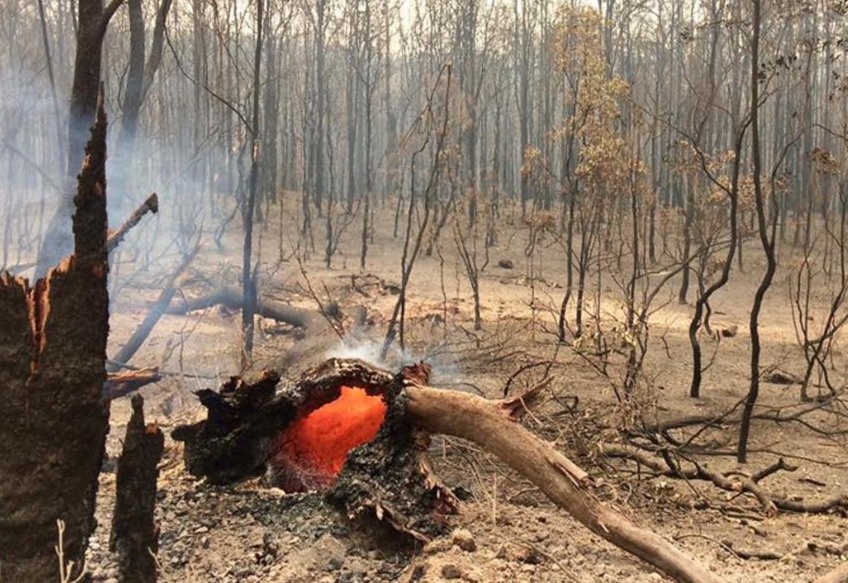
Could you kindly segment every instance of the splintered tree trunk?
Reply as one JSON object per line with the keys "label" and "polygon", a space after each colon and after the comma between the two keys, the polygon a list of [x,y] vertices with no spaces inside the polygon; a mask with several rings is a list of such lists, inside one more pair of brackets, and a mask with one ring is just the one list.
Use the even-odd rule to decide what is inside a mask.
{"label": "splintered tree trunk", "polygon": [[[266,472],[268,481],[287,490],[324,489],[327,499],[353,519],[375,518],[402,532],[424,542],[444,528],[443,514],[456,511],[456,499],[433,473],[425,455],[431,433],[442,433],[473,441],[534,483],[555,503],[595,533],[679,581],[694,583],[719,583],[718,577],[661,537],[641,527],[597,499],[593,478],[550,445],[516,422],[548,383],[543,382],[517,397],[503,401],[488,400],[462,392],[428,388],[429,366],[423,363],[406,367],[395,375],[353,359],[330,359],[278,391],[279,375],[268,371],[252,382],[234,377],[217,392],[208,389],[197,393],[209,416],[201,422],[176,428],[172,437],[185,443],[185,462],[190,473],[221,485]],[[375,422],[374,412],[379,413],[373,434],[352,443],[349,434]],[[339,443],[345,443],[341,459],[335,457]],[[367,400],[376,398],[382,406],[366,405]],[[354,398],[348,395],[352,389],[361,393]],[[339,440],[326,438],[335,432]]]}
{"label": "splintered tree trunk", "polygon": [[101,101],[79,179],[73,227],[75,253],[30,287],[27,280],[0,273],[0,442],[5,443],[0,460],[0,555],[3,581],[43,583],[60,580],[55,547],[57,540],[57,519],[65,521],[64,558],[75,563],[73,578],[82,564],[88,538],[94,527],[94,504],[109,418],[108,405],[103,396],[108,325],[106,192],[105,188],[106,120]]}
{"label": "splintered tree trunk", "polygon": [[139,394],[132,397],[132,415],[128,424],[122,452],[117,465],[116,500],[109,545],[110,551],[118,553],[120,574],[122,583],[155,583],[157,579],[157,566],[155,556],[158,546],[159,530],[154,518],[158,471],[157,467],[164,449],[164,435],[156,424],[145,424],[143,409],[143,399]]}

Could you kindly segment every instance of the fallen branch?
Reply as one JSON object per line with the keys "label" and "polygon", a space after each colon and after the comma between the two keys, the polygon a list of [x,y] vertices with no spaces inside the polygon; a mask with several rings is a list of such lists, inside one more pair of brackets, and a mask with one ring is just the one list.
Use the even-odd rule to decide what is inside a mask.
{"label": "fallen branch", "polygon": [[488,400],[466,393],[409,385],[404,390],[407,401],[407,412],[418,425],[431,432],[451,435],[472,441],[492,453],[535,484],[554,502],[595,533],[626,551],[644,560],[678,581],[693,583],[719,583],[719,578],[698,562],[661,537],[638,526],[621,514],[602,504],[591,494],[592,478],[547,442],[541,440],[522,426],[514,422],[509,410],[502,402]]}
{"label": "fallen branch", "polygon": [[176,271],[172,274],[157,300],[153,305],[144,319],[129,339],[107,365],[107,371],[119,370],[121,364],[127,364],[143,344],[159,320],[166,312],[176,292],[175,282],[187,268],[199,250],[199,244],[192,252],[185,257]]}
{"label": "fallen branch", "polygon": [[109,399],[115,399],[132,393],[149,384],[160,381],[162,377],[158,369],[154,367],[155,368],[137,369],[120,372],[109,372],[107,379],[103,384],[103,396]]}
{"label": "fallen branch", "polygon": [[[729,410],[717,415],[704,415],[684,417],[641,427],[640,429],[630,432],[631,436],[646,436],[650,439],[655,439],[658,434],[680,450],[686,448],[708,429],[725,425],[739,424],[742,420],[739,415],[732,416],[745,400],[740,400]],[[845,406],[840,394],[835,394],[813,403],[802,403],[752,415],[753,420],[771,421],[775,423],[793,422],[798,423],[819,434],[829,437],[842,436],[848,433],[846,429],[827,430],[816,427],[804,419],[805,415],[825,408],[832,404]],[[702,426],[683,442],[675,438],[670,434],[671,430],[692,427],[698,425]],[[797,408],[795,411],[784,415],[785,410]]]}
{"label": "fallen branch", "polygon": [[779,510],[803,513],[823,513],[836,508],[848,508],[848,494],[841,493],[817,502],[810,502],[788,499],[772,495],[762,488],[757,481],[779,470],[793,471],[797,468],[780,461],[749,477],[744,477],[740,480],[734,480],[726,475],[709,469],[697,463],[692,463],[690,467],[684,468],[678,463],[670,463],[635,447],[613,444],[602,444],[601,452],[607,456],[629,459],[652,470],[657,473],[667,477],[709,481],[721,489],[732,492],[748,492],[756,497],[766,515],[773,516]]}
{"label": "fallen branch", "polygon": [[158,213],[158,198],[156,193],[152,193],[130,216],[122,225],[108,236],[106,245],[107,253],[109,253],[116,248],[130,230],[137,225],[146,214],[150,212],[155,214]]}
{"label": "fallen branch", "polygon": [[[210,293],[197,298],[183,300],[168,308],[167,314],[184,315],[192,311],[205,309],[215,305],[223,305],[234,310],[241,310],[243,299],[242,290],[229,286],[223,286]],[[256,313],[261,316],[283,322],[296,327],[305,328],[310,326],[315,316],[312,312],[297,309],[279,302],[259,299],[256,309]]]}

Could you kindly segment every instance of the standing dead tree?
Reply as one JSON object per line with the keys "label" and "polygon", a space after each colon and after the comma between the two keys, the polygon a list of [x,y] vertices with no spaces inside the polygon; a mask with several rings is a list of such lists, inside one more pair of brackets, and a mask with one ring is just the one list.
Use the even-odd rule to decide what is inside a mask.
{"label": "standing dead tree", "polygon": [[[425,111],[419,116],[417,124],[425,124],[421,131],[427,132],[422,144],[412,155],[410,171],[410,195],[405,238],[401,263],[401,279],[400,292],[390,320],[380,357],[385,358],[396,336],[400,334],[400,344],[403,349],[407,290],[414,264],[420,250],[430,217],[433,199],[443,165],[443,155],[448,134],[451,76],[452,67],[448,64],[441,69],[431,92],[428,96]],[[429,145],[431,137],[429,132],[435,133],[436,141],[430,173],[423,195],[423,217],[419,218],[417,234],[413,240],[413,225],[417,210],[417,198],[415,161]],[[444,108],[442,120],[437,120],[433,107],[436,91],[440,89],[444,75]]]}
{"label": "standing dead tree", "polygon": [[[98,103],[98,90],[101,80],[103,45],[109,23],[124,0],[111,0],[105,7],[102,0],[79,0],[78,5],[78,25],[75,30],[77,42],[68,120],[68,160],[66,169],[70,178],[83,161],[79,158],[85,143],[85,132],[95,119],[95,113]],[[67,230],[74,205],[71,187],[62,196],[56,211],[52,218],[40,250],[36,270],[36,277],[41,277],[64,256],[71,252],[74,242],[70,241]]]}
{"label": "standing dead tree", "polygon": [[109,418],[108,403],[103,397],[108,326],[106,180],[106,120],[101,97],[97,116],[78,181],[73,228],[75,253],[30,287],[27,280],[0,273],[0,388],[0,418],[4,419],[0,436],[3,443],[26,446],[7,447],[0,459],[0,475],[6,477],[0,484],[0,560],[5,581],[56,581],[59,576],[55,548],[57,519],[65,522],[62,555],[73,563],[71,578],[77,577],[82,569],[88,539],[94,527],[94,504]]}

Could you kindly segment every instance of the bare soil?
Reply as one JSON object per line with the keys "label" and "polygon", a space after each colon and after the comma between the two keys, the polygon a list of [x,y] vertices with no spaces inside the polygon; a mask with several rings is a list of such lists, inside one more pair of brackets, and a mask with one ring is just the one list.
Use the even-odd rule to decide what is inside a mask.
{"label": "bare soil", "polygon": [[[597,443],[618,440],[616,430],[642,414],[648,421],[727,411],[746,393],[749,381],[749,308],[763,267],[753,242],[745,252],[745,271],[734,270],[729,284],[712,302],[715,327],[738,326],[738,335],[718,341],[702,336],[706,361],[716,353],[704,378],[701,400],[688,399],[691,356],[686,333],[692,306],[676,304],[677,281],[660,293],[651,320],[651,346],[635,405],[619,405],[612,387],[621,377],[621,359],[614,359],[605,377],[571,346],[556,344],[554,315],[563,295],[565,261],[561,246],[543,238],[527,256],[527,227],[507,217],[481,277],[484,329],[473,331],[471,292],[448,227],[432,257],[421,256],[415,266],[409,293],[405,347],[390,354],[388,367],[404,359],[425,359],[434,366],[433,385],[500,397],[507,381],[523,364],[554,359],[552,384],[546,402],[526,421],[529,427],[554,442],[605,485],[609,502],[690,552],[729,582],[806,582],[846,560],[845,516],[782,513],[766,518],[753,497],[720,491],[710,484],[654,477],[632,464],[599,457]],[[389,533],[352,524],[322,503],[320,494],[290,495],[256,481],[222,489],[193,480],[182,467],[180,448],[169,438],[159,480],[161,581],[182,582],[372,582],[445,580],[531,582],[662,581],[664,576],[592,534],[490,456],[459,440],[436,439],[432,453],[437,472],[467,499],[445,535],[423,547],[403,543]],[[316,228],[316,251],[303,261],[312,287],[324,302],[327,291],[347,315],[358,305],[368,308],[368,325],[352,331],[351,345],[345,345],[328,329],[307,334],[271,321],[259,321],[255,367],[273,366],[290,376],[333,354],[374,358],[396,298],[389,284],[398,284],[402,242],[391,237],[391,208],[386,210],[369,255],[367,273],[358,273],[359,233],[347,232],[330,270],[322,263],[322,233]],[[165,316],[132,364],[139,366],[158,365],[167,373],[164,381],[143,390],[148,418],[169,429],[200,414],[192,390],[215,386],[239,369],[240,316],[218,307],[184,316]],[[799,469],[775,474],[762,482],[770,492],[794,499],[816,500],[848,489],[848,454],[841,420],[832,414],[816,413],[806,419],[817,430],[799,423],[755,422],[749,463],[740,467],[731,456],[701,455],[695,459],[721,471],[753,473],[782,457]],[[788,288],[792,252],[788,249],[762,314],[763,366],[800,376],[805,362],[795,339]],[[263,226],[260,287],[263,295],[304,308],[317,309],[293,256],[294,242],[275,225]],[[118,280],[131,283],[113,291],[111,353],[128,337],[156,297],[168,269],[138,271],[140,262],[118,257]],[[216,282],[237,282],[240,242],[234,233],[221,252],[208,244],[182,288],[186,295],[200,294]],[[114,467],[107,463],[98,499],[99,528],[89,552],[88,567],[97,582],[115,581],[114,561],[106,550],[114,487]],[[612,339],[622,299],[613,268],[601,276],[603,331]],[[798,405],[798,385],[762,384],[760,410]],[[109,454],[116,457],[130,411],[128,397],[113,403]],[[710,432],[716,450],[733,450],[736,427]],[[771,551],[785,556],[780,560],[741,559],[729,547],[742,551]],[[539,366],[513,380],[513,388],[532,385],[543,375]],[[845,360],[836,353],[834,378],[843,379]],[[178,260],[165,254],[152,263],[169,266]],[[501,259],[513,261],[513,270],[497,266]],[[817,299],[825,306],[827,289]]]}

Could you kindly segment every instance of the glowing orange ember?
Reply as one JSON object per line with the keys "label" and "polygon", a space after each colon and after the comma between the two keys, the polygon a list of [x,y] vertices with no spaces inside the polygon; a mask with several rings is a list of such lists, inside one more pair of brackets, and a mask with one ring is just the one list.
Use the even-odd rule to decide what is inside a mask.
{"label": "glowing orange ember", "polygon": [[279,436],[277,462],[285,467],[283,471],[296,474],[296,479],[307,487],[329,487],[344,464],[348,453],[352,448],[372,440],[376,435],[385,417],[386,405],[380,396],[369,396],[362,388],[341,387],[340,396],[335,400],[319,408],[288,426]]}

